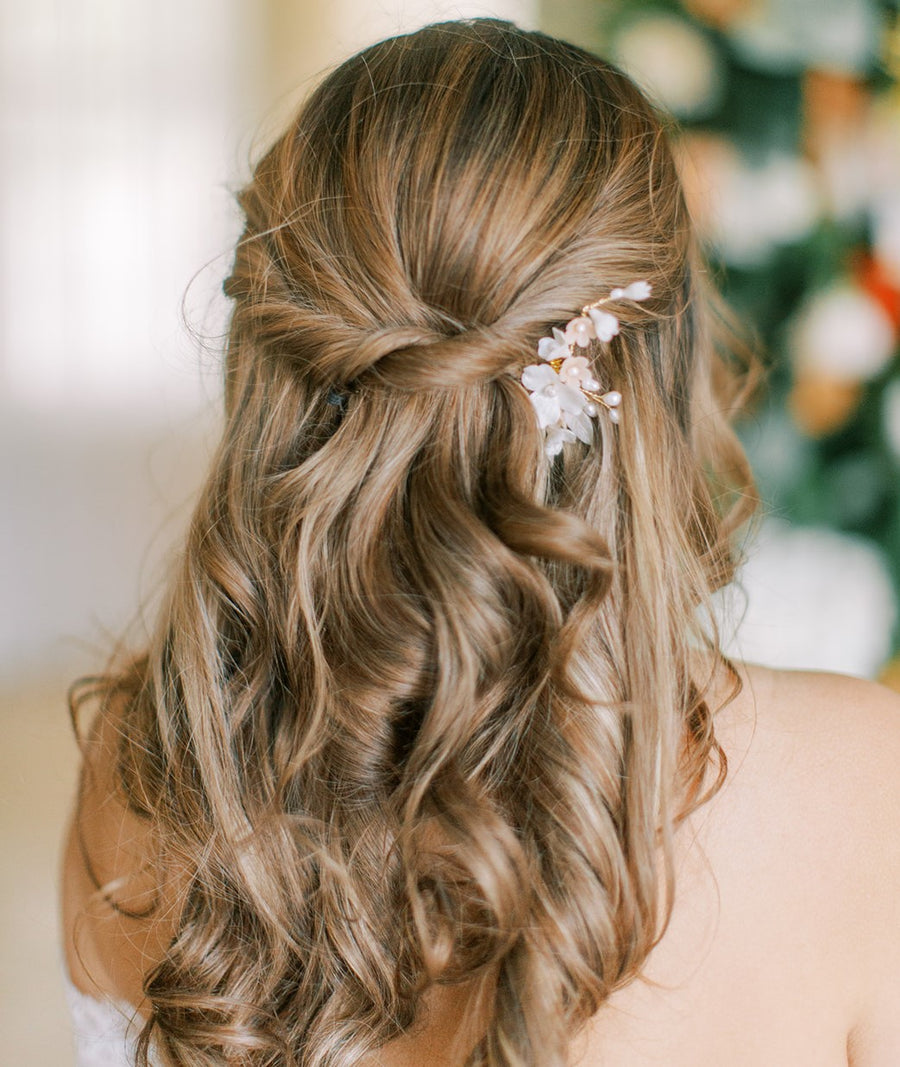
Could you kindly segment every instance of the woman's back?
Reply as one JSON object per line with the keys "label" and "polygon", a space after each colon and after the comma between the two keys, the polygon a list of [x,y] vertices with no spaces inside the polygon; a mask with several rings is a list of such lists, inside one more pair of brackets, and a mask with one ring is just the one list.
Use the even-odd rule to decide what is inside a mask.
{"label": "woman's back", "polygon": [[[743,692],[717,716],[717,731],[730,762],[727,784],[683,823],[676,835],[676,895],[670,925],[639,978],[614,994],[572,1044],[572,1063],[587,1067],[773,1067],[893,1067],[900,1059],[900,742],[900,698],[873,684],[834,675],[781,672],[746,666]],[[73,838],[66,863],[65,903],[69,968],[84,993],[103,994],[132,1005],[140,1004],[142,975],[158,960],[168,934],[164,920],[132,920],[100,903],[78,921],[78,952],[72,947],[76,920],[94,894]],[[372,1067],[458,1066],[478,1036],[477,992],[470,984],[433,990],[427,1016],[412,1031],[371,1057]],[[92,829],[91,849],[104,868],[94,873],[105,881],[128,877],[146,861],[141,824],[103,798],[103,789],[86,794],[82,817]],[[112,750],[99,741],[88,758],[100,781]],[[135,887],[126,904],[138,911],[149,902],[145,887]]]}
{"label": "woman's back", "polygon": [[[709,604],[736,571],[735,539],[755,503],[751,472],[729,420],[746,392],[747,368],[717,316],[662,122],[626,75],[575,46],[491,19],[442,24],[374,45],[329,74],[261,161],[239,199],[247,221],[225,289],[234,302],[224,363],[225,428],[147,648],[81,693],[100,699],[99,757],[89,755],[74,872],[119,910],[83,923],[85,973],[148,1013],[136,1055],[194,1067],[346,1067],[363,1062],[467,1060],[471,1067],[563,1067],[574,1035],[594,1016],[601,1046],[631,1064],[667,1034],[666,1061],[726,1054],[715,1035],[724,1024],[759,1036],[758,1059],[786,1055],[785,984],[828,1010],[838,1045],[855,1024],[859,944],[845,947],[848,883],[818,878],[810,903],[791,864],[808,855],[812,870],[829,871],[834,848],[875,893],[858,826],[876,822],[877,807],[831,774],[843,748],[819,722],[839,700],[750,679],[736,704],[741,681],[718,647]],[[658,1003],[634,985],[648,959],[682,991]],[[813,1018],[794,1010],[793,1046],[820,1052]],[[821,974],[835,944],[851,980]],[[643,1046],[612,1029],[640,1013]],[[679,909],[658,953],[675,883]],[[760,687],[760,731],[745,732]],[[697,1035],[672,1023],[690,1017]]]}
{"label": "woman's back", "polygon": [[729,778],[718,796],[691,815],[678,834],[675,904],[669,929],[647,963],[646,976],[613,995],[590,1026],[588,1064],[755,1067],[789,1064],[793,1067],[887,1067],[900,1059],[900,699],[888,691],[858,680],[831,675],[778,672],[749,667],[745,692],[717,718],[717,731],[729,757]]}

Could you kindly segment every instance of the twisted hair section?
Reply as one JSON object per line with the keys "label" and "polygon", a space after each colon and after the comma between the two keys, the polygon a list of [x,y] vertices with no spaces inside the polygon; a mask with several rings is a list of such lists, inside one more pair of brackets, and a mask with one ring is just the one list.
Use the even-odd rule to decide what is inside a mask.
{"label": "twisted hair section", "polygon": [[[575,47],[492,20],[437,25],[369,48],[330,74],[263,160],[240,198],[247,222],[226,288],[235,303],[225,368],[226,426],[150,649],[109,683],[121,695],[121,788],[186,875],[170,948],[145,979],[152,1013],[141,1037],[141,1065],[152,1047],[162,1063],[318,1066],[361,1063],[423,1018],[430,989],[471,980],[485,987],[488,1021],[459,1058],[473,1065],[564,1065],[571,1033],[638,970],[666,924],[672,828],[724,772],[693,649],[710,641],[697,615],[733,573],[733,533],[752,508],[752,479],[728,423],[740,386],[716,333],[671,155],[660,122],[627,77]],[[603,293],[636,277],[653,283],[651,300],[619,307],[620,336],[589,351],[599,377],[624,394],[620,426],[600,420],[593,445],[572,445],[549,464],[526,392],[516,379],[545,332]]]}

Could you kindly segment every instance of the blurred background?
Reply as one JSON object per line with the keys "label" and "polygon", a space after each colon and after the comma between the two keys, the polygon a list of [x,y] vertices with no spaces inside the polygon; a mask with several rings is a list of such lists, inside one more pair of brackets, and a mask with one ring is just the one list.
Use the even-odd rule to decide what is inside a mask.
{"label": "blurred background", "polygon": [[617,61],[674,117],[687,195],[719,281],[734,307],[755,331],[769,367],[767,390],[740,426],[765,499],[764,518],[747,548],[741,580],[719,605],[728,640],[740,656],[776,665],[841,670],[900,685],[900,81],[898,4],[872,0],[497,0],[492,3],[369,0],[0,0],[0,443],[0,571],[3,580],[0,625],[0,827],[3,861],[0,889],[0,1034],[15,1063],[58,1066],[72,1061],[58,976],[55,889],[58,843],[78,763],[65,712],[64,689],[76,674],[98,670],[122,633],[139,637],[170,552],[186,520],[218,427],[219,347],[227,311],[219,290],[240,225],[232,197],[260,150],[323,71],[370,41],[442,18],[492,14],[563,36]]}

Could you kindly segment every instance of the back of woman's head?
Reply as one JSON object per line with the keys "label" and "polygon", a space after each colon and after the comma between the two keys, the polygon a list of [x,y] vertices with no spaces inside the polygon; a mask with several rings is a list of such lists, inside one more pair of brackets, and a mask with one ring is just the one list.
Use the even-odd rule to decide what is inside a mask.
{"label": "back of woman's head", "polygon": [[[177,858],[190,882],[172,946],[147,981],[152,1032],[173,1063],[348,1064],[412,1025],[429,985],[488,975],[494,1010],[472,1063],[563,1064],[570,1032],[638,969],[666,920],[658,857],[667,855],[672,824],[698,798],[716,743],[692,649],[705,641],[697,613],[732,571],[730,536],[749,496],[746,465],[725,421],[735,393],[715,344],[688,219],[662,125],[627,77],[575,47],[497,21],[440,24],[366,49],[329,75],[264,159],[240,199],[247,220],[227,289],[235,302],[226,366],[226,428],[155,643],[120,684],[132,692],[123,720],[122,780],[131,803],[154,820],[164,855]],[[585,350],[603,387],[621,392],[621,422],[597,417],[591,445],[577,441],[549,460],[521,374],[542,336],[586,305],[639,278],[653,287],[648,301],[619,301],[620,334]]]}

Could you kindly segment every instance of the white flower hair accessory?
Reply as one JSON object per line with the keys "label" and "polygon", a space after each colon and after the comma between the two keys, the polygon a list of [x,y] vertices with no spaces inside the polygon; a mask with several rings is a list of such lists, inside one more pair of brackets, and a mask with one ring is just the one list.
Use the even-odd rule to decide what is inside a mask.
{"label": "white flower hair accessory", "polygon": [[559,454],[564,444],[578,440],[590,445],[593,435],[592,418],[596,418],[601,407],[605,409],[611,422],[618,423],[621,394],[616,390],[601,391],[600,383],[593,378],[587,357],[576,353],[577,348],[585,349],[594,338],[605,344],[620,332],[618,317],[604,309],[604,305],[621,300],[644,301],[650,296],[651,286],[645,281],[636,281],[623,288],[614,288],[609,295],[583,307],[580,314],[568,322],[564,330],[553,328],[552,336],[542,338],[538,345],[538,354],[543,363],[526,366],[521,376],[522,383],[528,391],[541,429],[545,431],[545,451],[549,459]]}

